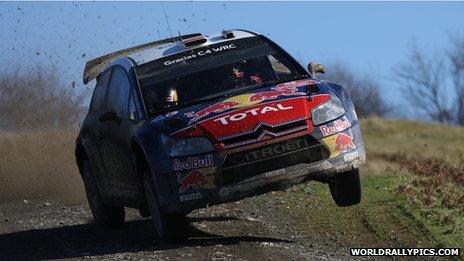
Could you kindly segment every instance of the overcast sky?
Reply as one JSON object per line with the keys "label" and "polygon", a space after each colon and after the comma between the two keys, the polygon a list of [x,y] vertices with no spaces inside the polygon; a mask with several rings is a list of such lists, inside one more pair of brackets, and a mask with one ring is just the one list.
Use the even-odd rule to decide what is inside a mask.
{"label": "overcast sky", "polygon": [[[227,28],[243,28],[256,31],[268,36],[286,49],[299,60],[305,63],[314,60],[327,64],[339,60],[356,70],[373,74],[381,82],[387,99],[401,106],[400,87],[392,78],[392,68],[403,62],[413,40],[428,53],[448,47],[449,35],[464,34],[464,2],[433,3],[429,2],[398,2],[380,3],[358,2],[351,3],[343,2],[191,2],[164,2],[173,33],[215,32]],[[142,2],[138,3],[112,2],[0,2],[0,44],[2,48],[0,68],[3,72],[17,69],[28,70],[37,63],[47,66],[56,65],[69,86],[73,81],[82,86],[82,71],[86,60],[120,49],[158,39],[158,31],[162,38],[170,35],[160,2]]]}

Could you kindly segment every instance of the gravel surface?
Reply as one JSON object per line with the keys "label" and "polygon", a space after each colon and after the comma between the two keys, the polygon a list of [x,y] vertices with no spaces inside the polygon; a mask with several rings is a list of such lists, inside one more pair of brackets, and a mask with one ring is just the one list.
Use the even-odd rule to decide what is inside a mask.
{"label": "gravel surface", "polygon": [[52,201],[28,200],[0,205],[0,260],[25,259],[116,259],[133,260],[148,259],[167,260],[171,259],[216,260],[272,260],[339,259],[348,254],[349,250],[330,238],[304,234],[291,225],[297,223],[296,220],[289,220],[290,216],[285,212],[292,211],[285,206],[285,202],[274,193],[251,198],[237,202],[198,210],[189,214],[190,228],[188,241],[177,244],[164,244],[157,242],[151,233],[152,227],[148,219],[141,219],[137,211],[126,209],[126,223],[121,229],[100,229],[93,225],[90,211],[86,203],[71,205]]}

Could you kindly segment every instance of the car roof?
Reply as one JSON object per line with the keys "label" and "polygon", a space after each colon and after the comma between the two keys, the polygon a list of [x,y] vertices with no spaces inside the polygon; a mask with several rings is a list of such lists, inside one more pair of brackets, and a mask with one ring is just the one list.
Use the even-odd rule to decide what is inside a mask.
{"label": "car roof", "polygon": [[139,52],[134,53],[129,56],[131,58],[135,61],[136,65],[139,65],[145,63],[168,56],[181,52],[200,47],[219,43],[226,42],[243,38],[255,36],[255,35],[242,31],[236,31],[233,38],[223,38],[221,33],[217,33],[206,35],[204,35],[207,41],[201,44],[190,46],[185,46],[182,41],[172,43],[168,43],[155,47],[142,50]]}
{"label": "car roof", "polygon": [[[83,78],[84,84],[86,84],[98,76],[106,67],[119,58],[125,57],[129,58],[133,61],[135,66],[150,62],[155,60],[181,52],[204,46],[231,41],[244,38],[257,36],[258,34],[253,32],[241,29],[236,29],[232,30],[225,30],[221,32],[204,35],[198,33],[179,36],[140,45],[117,51],[88,61],[85,66]],[[186,43],[191,39],[202,39],[201,43],[192,45]]]}

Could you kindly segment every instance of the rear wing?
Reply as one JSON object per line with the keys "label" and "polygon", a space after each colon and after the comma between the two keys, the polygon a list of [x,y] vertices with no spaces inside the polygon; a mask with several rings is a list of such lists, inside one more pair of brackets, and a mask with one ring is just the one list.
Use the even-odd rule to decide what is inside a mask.
{"label": "rear wing", "polygon": [[106,66],[110,63],[117,58],[127,56],[141,51],[145,49],[157,47],[157,46],[172,42],[180,41],[183,39],[199,36],[202,34],[196,33],[193,34],[183,35],[152,42],[128,48],[107,54],[103,56],[87,61],[84,70],[83,76],[83,80],[84,84],[86,84],[97,77]]}

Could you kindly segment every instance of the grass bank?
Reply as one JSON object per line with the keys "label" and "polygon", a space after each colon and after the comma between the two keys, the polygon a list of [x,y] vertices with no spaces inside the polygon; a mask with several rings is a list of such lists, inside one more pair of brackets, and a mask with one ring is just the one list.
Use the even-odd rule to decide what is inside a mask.
{"label": "grass bank", "polygon": [[299,227],[304,235],[315,237],[328,237],[347,247],[459,247],[463,248],[464,242],[464,174],[463,170],[464,128],[406,121],[377,119],[362,120],[361,125],[367,151],[367,164],[361,170],[363,193],[363,200],[361,204],[351,207],[340,208],[335,205],[325,184],[313,183],[299,186],[284,192],[274,193],[274,196],[287,203],[280,206],[281,210],[291,215],[295,226]]}

